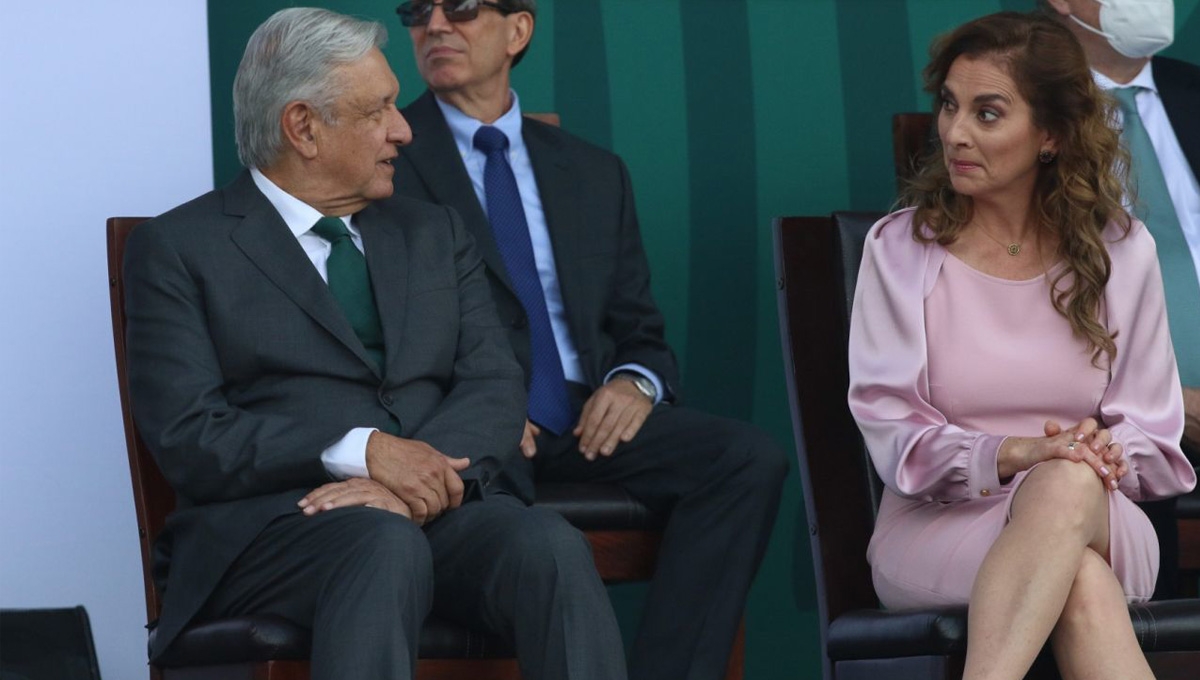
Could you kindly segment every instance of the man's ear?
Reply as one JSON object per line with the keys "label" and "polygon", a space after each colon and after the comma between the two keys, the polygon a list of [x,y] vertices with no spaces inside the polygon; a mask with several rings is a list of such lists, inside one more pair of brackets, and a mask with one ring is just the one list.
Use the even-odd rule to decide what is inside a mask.
{"label": "man's ear", "polygon": [[533,15],[528,12],[517,12],[506,17],[508,26],[509,36],[507,51],[508,57],[513,57],[526,48],[532,37],[535,21]]}
{"label": "man's ear", "polygon": [[317,156],[318,150],[319,127],[322,122],[320,115],[310,104],[302,101],[292,101],[285,106],[281,118],[281,129],[285,140],[301,157],[307,160],[311,160]]}
{"label": "man's ear", "polygon": [[1046,4],[1051,10],[1064,17],[1071,14],[1071,8],[1068,0],[1045,0]]}

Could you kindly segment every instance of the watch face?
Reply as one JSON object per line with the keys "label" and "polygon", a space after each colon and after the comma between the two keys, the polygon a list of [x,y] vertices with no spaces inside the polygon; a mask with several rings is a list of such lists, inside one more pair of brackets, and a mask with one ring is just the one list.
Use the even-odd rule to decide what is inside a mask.
{"label": "watch face", "polygon": [[632,383],[641,393],[652,401],[656,401],[657,391],[653,382],[645,376],[631,371],[622,371],[613,377],[627,380]]}

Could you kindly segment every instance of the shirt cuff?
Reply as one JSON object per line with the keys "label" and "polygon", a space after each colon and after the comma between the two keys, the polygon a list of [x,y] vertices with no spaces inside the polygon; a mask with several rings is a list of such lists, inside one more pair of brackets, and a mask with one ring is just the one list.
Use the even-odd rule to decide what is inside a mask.
{"label": "shirt cuff", "polygon": [[661,380],[654,372],[639,364],[633,363],[626,363],[618,366],[609,371],[603,381],[606,384],[611,381],[614,375],[623,371],[631,371],[639,374],[645,377],[653,383],[656,391],[654,402],[654,406],[662,401],[665,393],[664,386]]}
{"label": "shirt cuff", "polygon": [[968,478],[969,498],[984,498],[992,496],[1000,492],[1001,486],[997,469],[999,448],[1007,437],[998,435],[982,434],[975,439],[972,445],[968,470]]}
{"label": "shirt cuff", "polygon": [[327,472],[335,479],[339,481],[354,477],[369,478],[366,460],[366,449],[369,436],[378,430],[374,428],[361,427],[352,429],[339,440],[324,450],[321,455],[321,460]]}

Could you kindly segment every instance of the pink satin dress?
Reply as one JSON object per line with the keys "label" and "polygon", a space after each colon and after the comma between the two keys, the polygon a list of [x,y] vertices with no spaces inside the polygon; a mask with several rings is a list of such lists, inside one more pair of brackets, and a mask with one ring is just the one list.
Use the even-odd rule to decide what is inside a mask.
{"label": "pink satin dress", "polygon": [[1009,281],[977,271],[936,245],[918,244],[912,238],[910,211],[888,217],[869,234],[852,318],[850,403],[886,487],[868,553],[878,597],[887,608],[966,604],[981,562],[1007,522],[1012,496],[1027,472],[1002,485],[996,471],[996,454],[1005,436],[1041,436],[1044,420],[1055,419],[1065,427],[1096,416],[1126,449],[1132,471],[1109,496],[1110,562],[1130,601],[1149,599],[1158,570],[1157,539],[1148,520],[1132,499],[1157,498],[1185,492],[1195,485],[1195,473],[1177,448],[1182,426],[1181,392],[1166,329],[1161,284],[1151,238],[1139,223],[1130,237],[1110,245],[1114,274],[1107,291],[1101,320],[1118,333],[1118,360],[1110,367],[1093,367],[1089,351],[1050,302],[1049,281],[1055,272],[1025,281]]}

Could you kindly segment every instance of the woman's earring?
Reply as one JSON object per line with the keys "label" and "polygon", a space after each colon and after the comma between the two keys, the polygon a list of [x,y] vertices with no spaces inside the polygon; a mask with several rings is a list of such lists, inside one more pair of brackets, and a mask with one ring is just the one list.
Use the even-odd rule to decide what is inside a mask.
{"label": "woman's earring", "polygon": [[1047,149],[1044,149],[1039,152],[1038,156],[1038,160],[1043,164],[1049,164],[1053,162],[1056,157],[1055,153]]}

